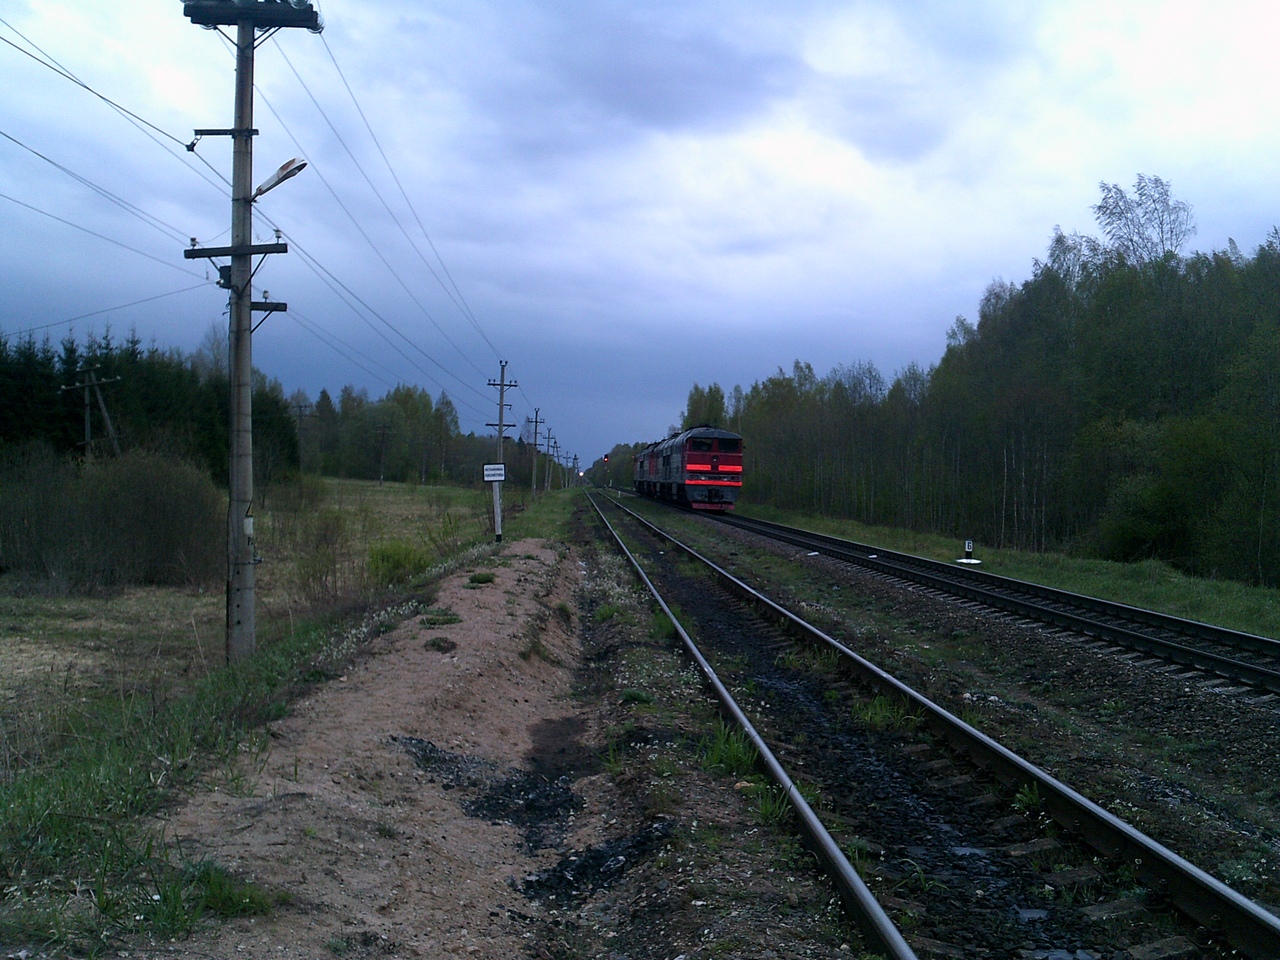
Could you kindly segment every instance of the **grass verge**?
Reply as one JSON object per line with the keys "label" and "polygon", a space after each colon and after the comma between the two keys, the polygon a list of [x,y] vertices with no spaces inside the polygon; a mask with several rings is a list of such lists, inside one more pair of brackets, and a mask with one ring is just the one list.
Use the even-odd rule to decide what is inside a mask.
{"label": "grass verge", "polygon": [[92,956],[121,936],[143,932],[162,938],[184,935],[202,915],[267,911],[270,896],[232,879],[215,865],[186,863],[152,820],[179,787],[188,786],[209,769],[231,764],[240,753],[253,749],[255,730],[286,713],[289,701],[315,679],[338,674],[341,667],[389,616],[410,616],[418,604],[410,600],[391,610],[380,610],[345,628],[322,622],[303,626],[292,634],[261,646],[257,655],[243,664],[210,672],[173,698],[158,698],[150,688],[117,697],[88,698],[62,716],[59,730],[45,738],[49,753],[8,772],[0,786],[0,863],[4,864],[5,891],[0,906],[0,943],[60,944]]}
{"label": "grass verge", "polygon": [[[991,548],[978,543],[974,556],[982,560],[984,571],[1248,632],[1265,636],[1276,636],[1280,615],[1280,590],[1253,586],[1237,582],[1188,576],[1166,563],[1152,560],[1127,563],[1073,557],[1058,553],[1032,553]],[[894,528],[870,527],[842,519],[810,516],[743,503],[737,512],[750,517],[778,522],[859,542],[946,562],[963,556],[963,541]]]}

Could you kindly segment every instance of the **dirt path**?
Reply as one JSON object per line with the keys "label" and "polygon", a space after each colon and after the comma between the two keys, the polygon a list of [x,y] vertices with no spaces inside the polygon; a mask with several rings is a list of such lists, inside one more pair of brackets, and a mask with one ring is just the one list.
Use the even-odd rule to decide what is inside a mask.
{"label": "dirt path", "polygon": [[[379,638],[345,677],[325,685],[272,727],[269,750],[236,790],[234,777],[215,790],[194,795],[172,815],[169,830],[189,858],[208,858],[288,898],[269,916],[211,924],[189,939],[133,956],[302,958],[387,956],[507,958],[522,955],[527,934],[516,917],[531,908],[511,884],[556,859],[550,851],[531,853],[517,826],[466,815],[453,788],[468,778],[502,782],[503,775],[536,769],[561,748],[546,736],[573,727],[573,707],[568,695],[578,653],[571,613],[578,566],[545,542],[510,543],[487,569],[494,582],[473,584],[465,571],[443,583],[434,607]],[[432,749],[436,758],[455,758],[432,773],[419,762]]]}

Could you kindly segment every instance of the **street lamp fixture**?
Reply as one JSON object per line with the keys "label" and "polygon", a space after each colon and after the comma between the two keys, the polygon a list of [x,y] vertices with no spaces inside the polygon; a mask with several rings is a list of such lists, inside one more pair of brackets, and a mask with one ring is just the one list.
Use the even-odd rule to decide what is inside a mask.
{"label": "street lamp fixture", "polygon": [[261,185],[255,191],[250,198],[250,202],[254,202],[261,196],[273,189],[280,184],[301,172],[307,165],[307,161],[300,158],[293,158],[283,164]]}

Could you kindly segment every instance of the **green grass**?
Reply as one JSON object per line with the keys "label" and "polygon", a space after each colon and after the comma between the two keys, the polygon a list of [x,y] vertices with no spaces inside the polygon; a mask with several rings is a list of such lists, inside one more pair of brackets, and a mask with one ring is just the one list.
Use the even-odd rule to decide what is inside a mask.
{"label": "green grass", "polygon": [[435,552],[424,545],[402,540],[390,540],[377,543],[370,548],[368,565],[370,577],[375,584],[384,587],[407,582],[426,573],[435,561]]}
{"label": "green grass", "polygon": [[878,695],[870,700],[855,703],[852,709],[852,715],[855,720],[875,730],[910,731],[919,728],[923,718],[919,714],[911,712],[904,702]]}
{"label": "green grass", "polygon": [[711,735],[702,741],[703,764],[705,768],[733,777],[743,777],[753,772],[758,756],[757,751],[744,732],[736,726],[719,719]]}
{"label": "green grass", "polygon": [[261,647],[256,657],[236,667],[213,670],[182,695],[160,701],[144,690],[121,697],[87,698],[60,717],[60,730],[49,732],[48,752],[37,761],[11,771],[0,784],[0,806],[5,812],[0,838],[5,890],[0,919],[0,942],[43,942],[50,938],[47,915],[60,911],[65,919],[52,938],[94,944],[144,924],[156,935],[172,935],[187,929],[202,912],[264,912],[268,907],[258,894],[206,865],[187,881],[182,863],[144,819],[160,810],[173,787],[188,783],[211,766],[233,769],[257,739],[252,735],[304,681],[305,673],[351,654],[350,636],[318,624]]}
{"label": "green grass", "polygon": [[428,628],[437,628],[462,622],[462,618],[449,608],[442,607],[427,609],[419,618],[419,625]]}
{"label": "green grass", "polygon": [[755,790],[756,812],[757,816],[761,823],[773,829],[781,829],[789,820],[792,814],[792,808],[787,798],[786,792],[774,784],[759,785]]}
{"label": "green grass", "polygon": [[527,490],[514,491],[509,483],[504,488],[504,540],[516,540],[526,538],[563,539],[569,526],[574,506],[582,491],[573,489],[546,491],[540,490],[535,497]]}

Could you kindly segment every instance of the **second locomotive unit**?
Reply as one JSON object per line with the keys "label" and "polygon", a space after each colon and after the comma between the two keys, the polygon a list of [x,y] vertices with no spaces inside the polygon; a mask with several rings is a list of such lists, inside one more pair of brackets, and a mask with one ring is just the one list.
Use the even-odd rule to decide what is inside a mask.
{"label": "second locomotive unit", "polygon": [[644,496],[668,500],[694,509],[726,512],[732,510],[742,486],[742,436],[716,427],[699,426],[646,446],[635,457],[634,482],[636,492]]}

